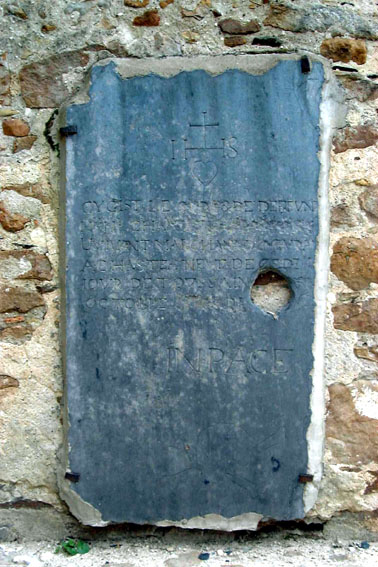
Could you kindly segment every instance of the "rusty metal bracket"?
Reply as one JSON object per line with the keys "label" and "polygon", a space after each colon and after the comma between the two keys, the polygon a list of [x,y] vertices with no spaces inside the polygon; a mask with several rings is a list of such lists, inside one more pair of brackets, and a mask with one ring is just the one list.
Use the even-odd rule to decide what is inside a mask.
{"label": "rusty metal bracket", "polygon": [[66,137],[75,134],[77,134],[77,126],[75,125],[67,125],[69,126],[62,127],[59,131],[61,136]]}
{"label": "rusty metal bracket", "polygon": [[75,483],[79,482],[80,478],[80,473],[78,473],[67,471],[65,474],[65,479],[69,480],[71,482]]}
{"label": "rusty metal bracket", "polygon": [[300,474],[298,478],[298,482],[304,484],[312,482],[314,478],[314,475],[310,474]]}
{"label": "rusty metal bracket", "polygon": [[310,61],[308,57],[307,56],[303,56],[301,59],[301,72],[305,74],[308,74],[311,70]]}

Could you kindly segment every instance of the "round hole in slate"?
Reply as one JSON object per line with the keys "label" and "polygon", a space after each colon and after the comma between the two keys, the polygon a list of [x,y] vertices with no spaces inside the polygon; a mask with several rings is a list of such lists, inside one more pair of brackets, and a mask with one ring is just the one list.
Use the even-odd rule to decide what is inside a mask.
{"label": "round hole in slate", "polygon": [[270,269],[269,268],[260,271],[251,287],[250,294],[252,302],[264,312],[271,315],[276,318],[281,310],[288,304],[291,299],[293,294],[288,280],[285,276],[276,270]]}

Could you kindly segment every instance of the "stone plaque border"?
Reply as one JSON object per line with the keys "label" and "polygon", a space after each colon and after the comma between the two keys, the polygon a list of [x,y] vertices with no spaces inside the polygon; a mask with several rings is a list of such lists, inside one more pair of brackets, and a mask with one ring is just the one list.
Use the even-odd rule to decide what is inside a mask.
{"label": "stone plaque border", "polygon": [[[333,129],[337,119],[338,109],[337,91],[329,63],[322,58],[306,54],[285,55],[271,54],[252,55],[202,56],[188,58],[175,58],[136,60],[112,59],[103,60],[96,65],[103,66],[112,61],[121,79],[152,74],[167,78],[174,76],[183,71],[203,70],[212,75],[218,75],[230,69],[240,70],[255,75],[264,74],[281,61],[299,61],[304,55],[311,60],[323,63],[325,79],[323,85],[319,125],[320,129],[319,152],[320,167],[318,191],[319,213],[319,231],[317,245],[315,268],[316,272],[314,293],[315,301],[315,320],[313,350],[314,362],[312,373],[311,420],[307,433],[308,459],[308,470],[303,472],[308,476],[304,493],[304,508],[305,514],[314,506],[321,480],[325,413],[323,376],[324,372],[324,339],[328,270],[329,259],[328,250],[329,213],[328,208],[328,182],[329,160]],[[100,512],[83,500],[71,487],[75,471],[68,471],[68,443],[66,438],[61,456],[61,465],[59,473],[59,484],[62,497],[68,504],[72,513],[83,523],[94,526],[103,526],[109,523],[102,520]],[[255,529],[262,516],[253,512],[230,518],[226,518],[212,514],[203,517],[189,518],[180,522],[162,521],[155,524],[162,526],[174,525],[187,528],[218,529],[229,531],[240,529]],[[62,136],[66,133],[61,148],[62,177],[60,214],[61,234],[61,276],[63,293],[61,305],[62,319],[61,331],[63,359],[63,368],[65,374],[65,261],[65,183],[66,149],[71,143],[74,132],[63,131]],[[68,105],[88,102],[89,80],[84,89],[60,109],[60,123],[63,129],[66,125],[66,109]],[[66,436],[68,426],[68,414],[65,391],[64,422]]]}

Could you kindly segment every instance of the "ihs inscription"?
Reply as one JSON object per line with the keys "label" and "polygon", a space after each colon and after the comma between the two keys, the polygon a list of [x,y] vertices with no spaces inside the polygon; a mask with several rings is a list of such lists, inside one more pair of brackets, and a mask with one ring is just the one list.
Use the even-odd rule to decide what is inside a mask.
{"label": "ihs inscription", "polygon": [[219,169],[214,159],[232,159],[236,158],[238,154],[237,143],[237,138],[233,136],[227,137],[219,135],[218,129],[220,126],[219,122],[212,122],[207,120],[207,111],[203,111],[201,123],[189,123],[188,133],[180,140],[172,139],[171,144],[172,160],[189,160],[189,169],[191,176],[205,187],[211,184],[217,176]]}

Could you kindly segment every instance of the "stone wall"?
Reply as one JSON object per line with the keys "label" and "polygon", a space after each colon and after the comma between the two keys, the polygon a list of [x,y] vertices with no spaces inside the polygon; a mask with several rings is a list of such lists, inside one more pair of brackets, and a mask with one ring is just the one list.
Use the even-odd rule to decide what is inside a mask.
{"label": "stone wall", "polygon": [[330,60],[345,100],[345,121],[335,133],[331,162],[329,193],[331,210],[330,269],[326,339],[326,439],[323,482],[316,505],[307,515],[308,522],[326,522],[327,527],[378,535],[378,173],[376,120],[378,89],[378,19],[374,0],[339,1],[231,0],[130,0],[44,1],[18,0],[0,4],[0,235],[2,244],[0,258],[0,538],[31,537],[66,535],[67,526],[76,526],[59,497],[57,487],[58,452],[62,442],[61,405],[63,383],[59,339],[58,225],[59,161],[58,108],[66,98],[81,88],[93,63],[108,56],[134,58],[280,52],[314,53]]}

